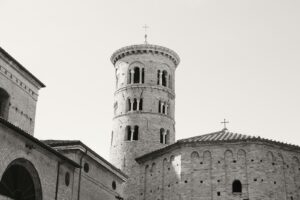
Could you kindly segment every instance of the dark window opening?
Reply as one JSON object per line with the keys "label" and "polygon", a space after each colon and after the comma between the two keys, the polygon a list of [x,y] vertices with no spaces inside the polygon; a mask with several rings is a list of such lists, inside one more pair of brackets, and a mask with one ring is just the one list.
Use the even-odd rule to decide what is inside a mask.
{"label": "dark window opening", "polygon": [[128,130],[126,130],[127,134],[126,140],[130,141],[131,139],[131,127],[129,126],[128,125],[126,129]]}
{"label": "dark window opening", "polygon": [[70,182],[70,173],[68,172],[66,172],[65,177],[65,185],[68,186],[69,186]]}
{"label": "dark window opening", "polygon": [[137,67],[135,67],[134,70],[134,75],[133,80],[134,78],[133,83],[139,83],[140,79],[140,69]]}
{"label": "dark window opening", "polygon": [[131,109],[131,101],[132,100],[128,99],[128,111],[132,110]]}
{"label": "dark window opening", "polygon": [[89,171],[89,165],[90,164],[86,163],[84,165],[84,170],[87,174]]}
{"label": "dark window opening", "polygon": [[140,99],[139,106],[139,110],[143,110],[143,99]]}
{"label": "dark window opening", "polygon": [[162,127],[160,130],[160,143],[162,143],[163,145],[164,141],[164,130]]}
{"label": "dark window opening", "polygon": [[157,75],[157,85],[161,84],[160,83],[160,70],[158,70]]}
{"label": "dark window opening", "polygon": [[134,127],[133,140],[138,140],[138,136],[139,132],[138,134],[139,130],[139,127],[137,126]]}
{"label": "dark window opening", "polygon": [[8,114],[9,100],[9,95],[4,89],[0,88],[0,117],[5,118],[3,119],[7,119],[8,118]]}
{"label": "dark window opening", "polygon": [[116,182],[114,180],[112,183],[112,189],[115,190],[116,190]]}
{"label": "dark window opening", "polygon": [[241,193],[242,191],[242,185],[240,181],[239,180],[235,180],[232,185],[232,192],[235,193]]}
{"label": "dark window opening", "polygon": [[163,86],[167,86],[167,76],[168,78],[167,73],[166,71],[163,71],[162,76],[162,84]]}
{"label": "dark window opening", "polygon": [[170,132],[168,129],[167,132],[165,136],[165,144],[169,144],[170,140],[169,142],[170,138]]}
{"label": "dark window opening", "polygon": [[146,82],[145,81],[145,69],[143,67],[142,72],[142,83]]}
{"label": "dark window opening", "polygon": [[133,104],[133,110],[136,111],[137,109],[137,99],[134,99]]}
{"label": "dark window opening", "polygon": [[158,110],[159,113],[161,113],[161,101],[159,101]]}

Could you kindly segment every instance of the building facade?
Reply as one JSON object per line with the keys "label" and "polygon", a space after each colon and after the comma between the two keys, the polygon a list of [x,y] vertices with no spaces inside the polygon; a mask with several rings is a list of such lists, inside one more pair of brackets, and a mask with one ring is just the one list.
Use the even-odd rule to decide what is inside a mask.
{"label": "building facade", "polygon": [[260,138],[230,132],[226,129],[213,133],[175,141],[175,123],[174,119],[175,99],[175,70],[179,63],[179,57],[175,52],[167,48],[155,45],[141,44],[122,48],[113,53],[111,60],[115,69],[116,84],[114,108],[113,130],[111,140],[110,159],[113,164],[125,172],[130,177],[123,187],[123,193],[126,200],[235,200],[300,200],[300,147]]}
{"label": "building facade", "polygon": [[128,177],[125,174],[104,159],[85,145],[79,141],[63,141],[53,140],[41,141],[34,137],[34,127],[36,106],[37,102],[39,89],[46,86],[35,77],[3,49],[0,47],[0,200],[93,200],[106,199],[110,200],[121,199],[122,193],[122,186]]}

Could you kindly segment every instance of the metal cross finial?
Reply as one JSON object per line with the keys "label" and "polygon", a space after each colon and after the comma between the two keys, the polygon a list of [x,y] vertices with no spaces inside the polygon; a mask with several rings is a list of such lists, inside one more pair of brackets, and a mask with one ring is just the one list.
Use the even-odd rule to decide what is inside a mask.
{"label": "metal cross finial", "polygon": [[144,43],[147,44],[148,44],[147,39],[147,29],[149,28],[146,24],[142,27],[145,29],[145,36],[144,34],[145,39]]}
{"label": "metal cross finial", "polygon": [[228,123],[230,122],[225,120],[227,119],[224,119],[224,121],[220,122],[224,124],[224,129],[228,129],[226,127],[227,122]]}

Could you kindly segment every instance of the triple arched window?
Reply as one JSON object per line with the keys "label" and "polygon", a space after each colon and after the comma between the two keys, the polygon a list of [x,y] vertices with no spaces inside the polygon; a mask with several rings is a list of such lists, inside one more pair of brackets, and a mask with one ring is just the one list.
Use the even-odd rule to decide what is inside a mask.
{"label": "triple arched window", "polygon": [[166,102],[164,102],[160,100],[158,106],[158,113],[159,113],[163,114],[168,115],[170,107],[168,103]]}
{"label": "triple arched window", "polygon": [[137,126],[126,126],[126,129],[125,140],[130,141],[137,141],[139,138],[139,127]]}
{"label": "triple arched window", "polygon": [[7,119],[8,117],[9,101],[9,95],[4,89],[0,88],[0,117],[5,118],[3,119]]}
{"label": "triple arched window", "polygon": [[132,99],[128,98],[127,101],[127,112],[132,111],[139,111],[143,110],[143,99],[141,98],[134,98]]}
{"label": "triple arched window", "polygon": [[165,128],[161,128],[160,131],[160,143],[163,144],[169,144],[170,142],[170,131],[168,130],[163,129]]}
{"label": "triple arched window", "polygon": [[145,82],[145,69],[141,67],[136,66],[129,69],[128,76],[128,84],[141,84]]}

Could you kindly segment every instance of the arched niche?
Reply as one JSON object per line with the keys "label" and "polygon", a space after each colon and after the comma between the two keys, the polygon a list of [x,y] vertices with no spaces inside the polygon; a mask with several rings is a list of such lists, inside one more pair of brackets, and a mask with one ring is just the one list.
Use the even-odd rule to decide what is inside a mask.
{"label": "arched niche", "polygon": [[42,200],[42,189],[39,176],[37,171],[34,166],[31,162],[23,158],[19,158],[11,162],[6,169],[3,174],[0,183],[0,195],[6,196],[12,199],[17,200]]}

